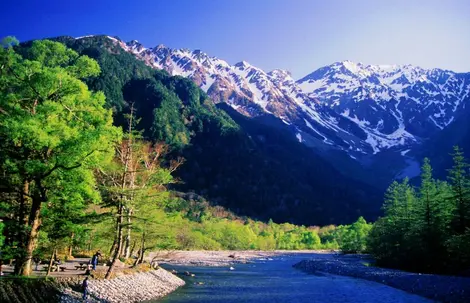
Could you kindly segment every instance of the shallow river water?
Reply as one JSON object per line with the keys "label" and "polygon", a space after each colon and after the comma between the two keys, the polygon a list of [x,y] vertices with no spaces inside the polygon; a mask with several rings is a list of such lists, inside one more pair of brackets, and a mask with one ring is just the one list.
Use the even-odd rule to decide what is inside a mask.
{"label": "shallow river water", "polygon": [[292,265],[309,256],[304,254],[287,256],[275,257],[269,260],[258,260],[253,263],[233,265],[235,269],[230,271],[229,267],[196,267],[164,265],[165,269],[175,269],[180,272],[187,270],[195,274],[195,277],[184,277],[187,284],[167,297],[156,302],[164,303],[185,302],[191,303],[200,302],[240,303],[245,302],[319,303],[326,303],[347,302],[356,303],[380,302],[387,303],[408,302],[412,303],[433,301],[382,284],[354,278],[323,274],[319,275],[307,274],[292,267]]}

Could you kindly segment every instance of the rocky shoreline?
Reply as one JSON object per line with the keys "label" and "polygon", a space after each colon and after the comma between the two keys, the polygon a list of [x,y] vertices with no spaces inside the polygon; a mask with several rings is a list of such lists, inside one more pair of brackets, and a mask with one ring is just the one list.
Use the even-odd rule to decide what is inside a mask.
{"label": "rocky shoreline", "polygon": [[[104,302],[108,303],[129,302],[140,302],[160,298],[172,292],[186,283],[183,280],[160,267],[159,269],[146,272],[142,272],[134,274],[124,275],[109,280],[93,279],[89,280],[89,287],[90,299],[86,302]],[[63,289],[60,302],[67,303],[83,302],[82,297],[82,293],[78,291],[80,285],[74,285],[77,287],[68,287]]]}
{"label": "rocky shoreline", "polygon": [[371,261],[367,256],[333,254],[319,256],[302,261],[292,266],[309,273],[326,273],[353,277],[381,283],[402,290],[438,301],[451,303],[470,302],[470,278],[462,277],[413,273],[397,270],[380,268],[371,266]]}
{"label": "rocky shoreline", "polygon": [[309,250],[289,251],[285,250],[265,251],[257,251],[249,250],[247,251],[162,251],[150,253],[147,259],[149,261],[157,261],[158,263],[162,263],[175,265],[196,266],[228,266],[243,263],[247,263],[253,260],[264,260],[269,259],[275,256],[284,255],[293,253],[298,254],[310,254],[314,253],[319,254],[331,253],[331,251],[320,251],[322,250],[315,251]]}

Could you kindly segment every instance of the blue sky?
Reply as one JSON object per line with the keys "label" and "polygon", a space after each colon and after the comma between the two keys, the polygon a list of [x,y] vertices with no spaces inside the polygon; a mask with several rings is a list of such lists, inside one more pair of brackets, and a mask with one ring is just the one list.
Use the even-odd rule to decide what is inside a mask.
{"label": "blue sky", "polygon": [[295,78],[300,78],[320,67],[337,61],[348,60],[370,64],[412,64],[424,67],[437,67],[463,72],[470,72],[470,0],[415,0],[411,1],[365,0],[206,0],[136,0],[132,1],[84,0],[80,1],[64,0],[2,0],[0,4],[0,37],[14,34],[20,41],[61,35],[80,36],[94,34],[105,34],[118,36],[125,41],[136,39],[148,47],[164,44],[173,48],[201,49],[207,53],[225,60],[232,64],[244,60],[267,71],[277,68],[290,70]]}

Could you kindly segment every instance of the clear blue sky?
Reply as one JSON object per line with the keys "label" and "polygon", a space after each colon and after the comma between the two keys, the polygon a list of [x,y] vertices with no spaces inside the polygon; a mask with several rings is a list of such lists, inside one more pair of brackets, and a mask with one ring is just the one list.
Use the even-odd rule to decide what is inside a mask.
{"label": "clear blue sky", "polygon": [[79,36],[93,34],[105,34],[117,36],[126,41],[136,39],[148,47],[164,44],[173,48],[201,49],[210,55],[217,56],[232,64],[244,60],[267,71],[277,68],[288,69],[295,78],[299,78],[322,66],[347,59],[368,64],[412,64],[424,67],[438,67],[463,72],[470,71],[470,0],[412,0],[408,1],[368,0],[207,0],[144,0],[124,1],[92,0],[73,1],[69,0],[0,0],[0,37],[13,34],[21,41],[62,35]]}

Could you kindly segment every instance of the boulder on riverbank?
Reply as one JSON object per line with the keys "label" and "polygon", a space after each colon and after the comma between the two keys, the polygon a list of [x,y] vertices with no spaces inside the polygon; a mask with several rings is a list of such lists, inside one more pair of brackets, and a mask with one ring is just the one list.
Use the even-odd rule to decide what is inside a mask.
{"label": "boulder on riverbank", "polygon": [[367,259],[352,255],[335,255],[328,258],[323,257],[304,260],[292,266],[309,273],[323,272],[338,275],[349,276],[377,282],[418,295],[443,302],[457,303],[470,302],[470,278],[438,275],[413,273],[390,269],[381,268],[370,266]]}

